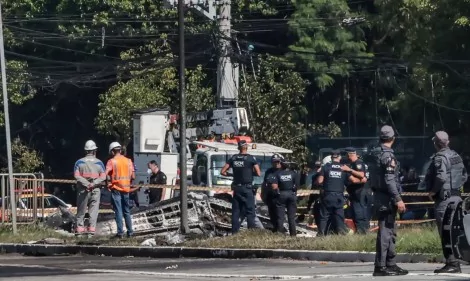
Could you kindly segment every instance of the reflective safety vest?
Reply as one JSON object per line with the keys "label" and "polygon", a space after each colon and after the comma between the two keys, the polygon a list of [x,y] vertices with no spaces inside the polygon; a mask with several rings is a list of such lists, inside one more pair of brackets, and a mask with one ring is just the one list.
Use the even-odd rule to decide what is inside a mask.
{"label": "reflective safety vest", "polygon": [[118,155],[113,158],[109,160],[107,167],[111,166],[110,176],[111,180],[110,188],[113,189],[124,192],[130,192],[131,182],[131,177],[134,170],[134,166],[131,160],[126,157],[122,155]]}

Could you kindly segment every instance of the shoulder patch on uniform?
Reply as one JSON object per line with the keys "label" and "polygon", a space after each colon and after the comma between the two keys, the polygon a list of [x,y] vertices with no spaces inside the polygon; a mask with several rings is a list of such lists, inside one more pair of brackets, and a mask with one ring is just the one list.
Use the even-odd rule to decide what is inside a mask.
{"label": "shoulder patch on uniform", "polygon": [[435,157],[434,162],[434,163],[436,167],[440,167],[442,164],[442,158],[440,157]]}

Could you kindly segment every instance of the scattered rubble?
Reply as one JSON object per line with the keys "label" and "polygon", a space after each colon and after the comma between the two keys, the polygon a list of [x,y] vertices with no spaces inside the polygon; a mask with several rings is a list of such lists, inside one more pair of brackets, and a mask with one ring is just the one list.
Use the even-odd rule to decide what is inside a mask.
{"label": "scattered rubble", "polygon": [[[179,234],[180,224],[180,205],[179,198],[173,198],[131,211],[131,215],[135,236],[154,238],[145,240],[142,244],[144,246],[166,246],[179,244],[185,241],[185,239],[200,238],[207,238],[230,235],[231,227],[231,204],[226,196],[222,196],[219,198],[208,196],[204,194],[190,192],[188,195],[188,223],[190,230],[190,234],[186,235]],[[76,222],[76,218],[71,212],[64,208],[60,208],[58,212],[48,217],[44,222],[46,226],[62,232],[66,231],[70,233],[74,228]],[[114,214],[102,214],[98,219],[96,235],[105,236],[112,236],[117,232]],[[257,208],[257,215],[262,224],[265,229],[273,229],[269,219],[267,207],[261,203]],[[316,233],[299,224],[297,228],[297,235],[303,237],[315,237]],[[287,229],[287,219],[284,227]]]}
{"label": "scattered rubble", "polygon": [[155,238],[152,238],[148,239],[142,242],[141,245],[142,246],[153,247],[157,246]]}
{"label": "scattered rubble", "polygon": [[44,218],[44,220],[42,223],[46,226],[57,230],[66,231],[69,233],[73,232],[74,227],[76,223],[76,217],[71,211],[66,208],[59,206],[57,212],[50,215]]}
{"label": "scattered rubble", "polygon": [[[228,232],[231,228],[231,221],[230,217],[231,205],[229,202],[199,194],[188,193],[188,222],[191,232],[202,234],[209,232]],[[140,209],[131,214],[135,236],[155,235],[169,233],[180,230],[180,205],[179,198],[173,198],[168,200],[162,201]],[[100,220],[97,225],[97,235],[114,235],[117,231],[116,224],[113,217],[106,220]]]}
{"label": "scattered rubble", "polygon": [[62,239],[54,238],[47,238],[37,241],[30,241],[26,243],[29,244],[40,244],[57,245],[61,245],[65,244],[66,241]]}
{"label": "scattered rubble", "polygon": [[171,265],[173,266],[168,266],[164,269],[168,269],[166,270],[171,269],[177,269],[178,267],[178,265]]}

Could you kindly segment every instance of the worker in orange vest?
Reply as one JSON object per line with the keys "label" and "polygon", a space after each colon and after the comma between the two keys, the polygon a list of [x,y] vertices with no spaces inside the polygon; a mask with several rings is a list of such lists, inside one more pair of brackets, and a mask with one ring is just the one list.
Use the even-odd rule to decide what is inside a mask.
{"label": "worker in orange vest", "polygon": [[129,194],[131,191],[131,183],[135,178],[135,171],[133,162],[122,154],[122,147],[118,142],[114,142],[109,145],[109,153],[114,157],[107,161],[106,170],[106,174],[109,178],[109,184],[108,186],[111,192],[113,209],[115,214],[115,218],[117,226],[117,233],[116,238],[123,238],[124,234],[123,227],[123,217],[125,221],[127,232],[127,237],[133,237],[133,232],[129,202]]}

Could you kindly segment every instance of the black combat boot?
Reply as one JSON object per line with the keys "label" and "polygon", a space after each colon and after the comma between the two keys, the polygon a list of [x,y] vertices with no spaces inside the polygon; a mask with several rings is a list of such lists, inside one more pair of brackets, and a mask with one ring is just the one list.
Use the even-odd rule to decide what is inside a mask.
{"label": "black combat boot", "polygon": [[390,270],[397,272],[397,275],[407,275],[409,273],[408,270],[403,269],[396,265],[391,266],[387,267]]}
{"label": "black combat boot", "polygon": [[398,272],[386,267],[375,267],[373,274],[373,276],[395,276],[399,275]]}
{"label": "black combat boot", "polygon": [[434,273],[438,274],[441,273],[461,273],[461,271],[460,264],[456,263],[458,264],[447,264],[443,267],[434,271]]}

